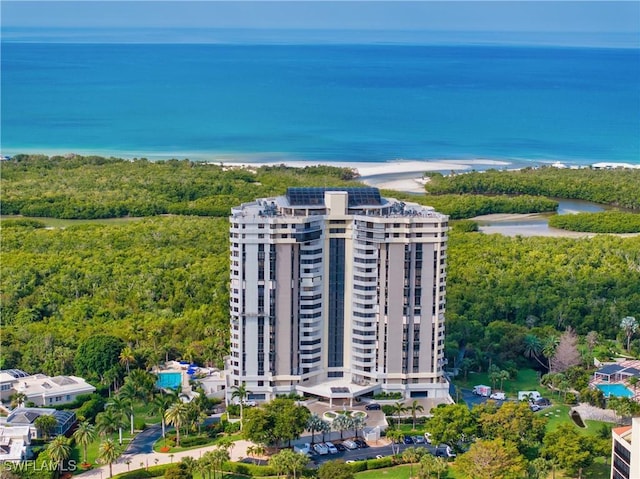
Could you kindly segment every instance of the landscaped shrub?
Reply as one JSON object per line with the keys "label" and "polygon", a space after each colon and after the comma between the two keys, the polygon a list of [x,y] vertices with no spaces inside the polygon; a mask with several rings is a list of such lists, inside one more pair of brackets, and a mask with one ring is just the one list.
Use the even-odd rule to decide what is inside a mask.
{"label": "landscaped shrub", "polygon": [[83,419],[87,421],[94,421],[97,414],[103,411],[105,407],[106,401],[103,397],[97,394],[92,394],[91,399],[83,403],[76,411],[76,415],[79,419]]}
{"label": "landscaped shrub", "polygon": [[140,431],[141,431],[145,430],[147,426],[145,420],[142,418],[134,418],[134,429]]}
{"label": "landscaped shrub", "polygon": [[391,400],[402,399],[403,397],[402,393],[398,392],[382,392],[380,393],[374,394],[373,398],[377,400]]}
{"label": "landscaped shrub", "polygon": [[226,462],[223,467],[224,471],[238,474],[242,474],[251,476],[255,477],[276,476],[276,471],[270,466],[262,466],[253,464],[249,464],[236,462]]}
{"label": "landscaped shrub", "polygon": [[173,465],[171,464],[166,464],[164,465],[153,466],[146,469],[139,469],[128,472],[123,473],[114,476],[114,479],[144,479],[164,476],[166,470]]}
{"label": "landscaped shrub", "polygon": [[392,405],[388,405],[384,404],[386,405],[382,405],[381,409],[386,416],[392,416],[394,413],[394,408]]}
{"label": "landscaped shrub", "polygon": [[390,456],[388,456],[381,458],[377,459],[373,459],[366,461],[366,466],[368,470],[378,469],[383,468],[391,467],[395,465],[394,458]]}
{"label": "landscaped shrub", "polygon": [[566,404],[573,405],[577,404],[577,398],[576,394],[572,393],[573,392],[568,392],[566,395],[565,402]]}
{"label": "landscaped shrub", "polygon": [[240,423],[238,422],[228,422],[224,427],[224,432],[228,434],[233,434],[239,431],[240,429]]}
{"label": "landscaped shrub", "polygon": [[361,472],[367,470],[367,462],[369,461],[358,461],[354,462],[349,464],[349,465],[354,473]]}
{"label": "landscaped shrub", "polygon": [[218,436],[218,435],[224,431],[224,426],[229,423],[227,422],[218,422],[206,426],[206,432],[208,436],[213,438]]}
{"label": "landscaped shrub", "polygon": [[180,443],[181,447],[192,447],[199,446],[211,443],[211,438],[208,436],[182,436]]}

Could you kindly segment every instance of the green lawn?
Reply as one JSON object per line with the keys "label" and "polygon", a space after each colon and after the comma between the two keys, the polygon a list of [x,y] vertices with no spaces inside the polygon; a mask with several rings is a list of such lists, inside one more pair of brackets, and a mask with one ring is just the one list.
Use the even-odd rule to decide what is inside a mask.
{"label": "green lawn", "polygon": [[[87,461],[95,466],[97,463],[98,452],[100,443],[102,442],[103,438],[99,437],[88,446],[87,451]],[[71,455],[70,459],[76,460],[78,463],[83,462],[83,449],[74,442],[71,451]],[[132,439],[132,437],[128,432],[123,430],[123,451]],[[106,437],[113,439],[116,444],[118,443],[118,433]],[[78,468],[73,474],[78,474],[84,472]]]}
{"label": "green lawn", "polygon": [[[517,398],[518,391],[538,390],[543,396],[548,397],[552,394],[550,390],[544,387],[539,384],[538,372],[532,369],[523,369],[518,372],[517,377],[506,381],[503,383],[504,390],[509,398]],[[482,384],[491,386],[491,382],[486,371],[481,373],[470,371],[465,382],[461,375],[454,379],[454,385],[461,388],[467,389],[471,389],[476,385]],[[501,387],[498,381],[496,388]]]}
{"label": "green lawn", "polygon": [[[392,479],[410,479],[410,468],[407,464],[383,469],[370,470],[361,472],[355,474],[355,478],[360,479],[375,479],[379,478]],[[417,465],[414,465],[414,476],[417,469]]]}

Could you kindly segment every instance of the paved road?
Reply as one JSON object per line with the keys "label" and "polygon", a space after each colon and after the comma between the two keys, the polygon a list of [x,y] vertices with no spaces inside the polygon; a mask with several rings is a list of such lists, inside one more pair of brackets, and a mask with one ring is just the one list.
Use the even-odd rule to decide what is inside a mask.
{"label": "paved road", "polygon": [[160,424],[156,424],[149,427],[140,433],[136,435],[126,449],[124,455],[129,456],[139,454],[147,454],[153,452],[153,445],[162,435],[162,428]]}

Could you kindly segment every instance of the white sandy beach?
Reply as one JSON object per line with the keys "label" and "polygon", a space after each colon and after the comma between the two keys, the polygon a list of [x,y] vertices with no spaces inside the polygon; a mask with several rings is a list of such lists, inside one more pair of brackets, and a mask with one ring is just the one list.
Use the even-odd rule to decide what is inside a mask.
{"label": "white sandy beach", "polygon": [[291,167],[303,167],[319,165],[352,168],[356,169],[360,175],[360,181],[372,186],[382,189],[387,189],[413,193],[424,193],[424,186],[427,181],[422,174],[428,171],[440,171],[444,173],[469,171],[474,169],[507,168],[511,163],[507,161],[487,159],[481,159],[449,160],[444,159],[440,160],[398,160],[386,162],[323,162],[301,161],[245,163],[224,162],[225,165],[234,165],[246,167],[273,166],[284,164]]}

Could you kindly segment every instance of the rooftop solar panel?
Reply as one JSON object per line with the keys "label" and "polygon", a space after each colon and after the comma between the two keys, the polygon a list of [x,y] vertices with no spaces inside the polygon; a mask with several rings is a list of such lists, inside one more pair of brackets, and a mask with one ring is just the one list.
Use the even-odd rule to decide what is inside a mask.
{"label": "rooftop solar panel", "polygon": [[287,189],[286,196],[291,206],[312,206],[324,204],[324,193],[328,191],[345,191],[348,195],[348,207],[354,207],[368,205],[382,205],[379,189],[371,187],[292,187]]}

